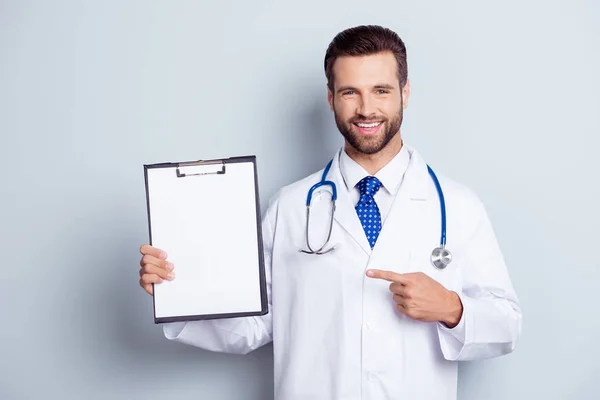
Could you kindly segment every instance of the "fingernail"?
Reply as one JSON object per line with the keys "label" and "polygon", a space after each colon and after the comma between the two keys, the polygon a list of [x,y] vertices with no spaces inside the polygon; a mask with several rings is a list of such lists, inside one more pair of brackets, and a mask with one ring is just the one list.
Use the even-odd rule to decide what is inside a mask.
{"label": "fingernail", "polygon": [[167,275],[167,276],[169,280],[173,280],[175,276],[175,274],[176,273],[172,272]]}
{"label": "fingernail", "polygon": [[165,252],[161,252],[159,256],[159,258],[164,259],[168,258],[167,257],[167,254]]}
{"label": "fingernail", "polygon": [[373,275],[373,271],[369,270],[368,270],[366,274],[368,275],[366,276],[372,277]]}
{"label": "fingernail", "polygon": [[174,268],[174,264],[170,262],[166,264],[167,269],[169,270],[173,270]]}

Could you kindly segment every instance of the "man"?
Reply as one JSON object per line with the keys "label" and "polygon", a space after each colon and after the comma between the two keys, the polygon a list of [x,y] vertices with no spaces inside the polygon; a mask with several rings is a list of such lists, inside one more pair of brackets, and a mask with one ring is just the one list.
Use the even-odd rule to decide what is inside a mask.
{"label": "man", "polygon": [[[326,51],[325,62],[329,103],[346,144],[333,158],[326,178],[336,184],[338,199],[331,217],[329,189],[324,187],[313,194],[309,244],[306,239],[306,193],[322,178],[323,170],[281,189],[272,199],[263,219],[264,244],[268,286],[269,314],[264,316],[166,324],[163,331],[168,339],[214,351],[245,354],[273,340],[274,349],[275,397],[280,400],[319,399],[456,399],[457,384],[457,361],[496,357],[513,351],[521,332],[521,310],[484,206],[471,190],[447,178],[438,176],[445,200],[447,227],[447,248],[453,253],[450,265],[440,269],[431,265],[431,250],[440,245],[441,203],[433,176],[429,175],[427,165],[415,149],[403,143],[400,128],[410,92],[404,43],[393,31],[377,26],[359,26],[337,34]],[[144,245],[141,249],[140,285],[152,295],[152,285],[172,278],[177,267],[168,262],[165,250]],[[320,255],[309,253],[319,248],[327,237],[330,217],[334,219],[330,240]]]}

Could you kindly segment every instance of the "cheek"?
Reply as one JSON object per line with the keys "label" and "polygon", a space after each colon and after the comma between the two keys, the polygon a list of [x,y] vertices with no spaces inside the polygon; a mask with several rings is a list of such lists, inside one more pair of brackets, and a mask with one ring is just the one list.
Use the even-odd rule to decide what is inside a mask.
{"label": "cheek", "polygon": [[385,114],[392,115],[397,114],[401,107],[401,102],[402,98],[399,92],[396,92],[382,97],[377,99],[377,106],[381,111],[387,113]]}
{"label": "cheek", "polygon": [[340,119],[341,118],[342,120],[346,120],[355,116],[355,114],[354,110],[356,109],[352,103],[347,101],[341,101],[339,100],[334,103],[334,110]]}
{"label": "cheek", "polygon": [[389,128],[389,125],[391,123],[398,118],[398,110],[384,109],[379,109],[380,111],[379,115],[380,115],[386,119],[386,123],[388,126],[385,128]]}
{"label": "cheek", "polygon": [[387,99],[382,105],[381,103],[381,108],[388,116],[392,117],[397,115],[401,109],[401,104],[400,97],[396,98],[398,99]]}

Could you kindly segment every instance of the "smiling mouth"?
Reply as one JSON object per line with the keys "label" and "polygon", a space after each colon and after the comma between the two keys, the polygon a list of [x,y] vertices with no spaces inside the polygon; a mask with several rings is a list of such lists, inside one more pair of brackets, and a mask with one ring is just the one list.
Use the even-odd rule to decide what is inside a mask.
{"label": "smiling mouth", "polygon": [[368,123],[355,123],[353,124],[357,126],[360,128],[373,128],[377,127],[383,123],[383,121],[376,121],[378,122]]}
{"label": "smiling mouth", "polygon": [[377,121],[368,123],[360,122],[355,122],[353,123],[358,129],[361,134],[366,135],[373,135],[377,133],[383,123],[383,121]]}

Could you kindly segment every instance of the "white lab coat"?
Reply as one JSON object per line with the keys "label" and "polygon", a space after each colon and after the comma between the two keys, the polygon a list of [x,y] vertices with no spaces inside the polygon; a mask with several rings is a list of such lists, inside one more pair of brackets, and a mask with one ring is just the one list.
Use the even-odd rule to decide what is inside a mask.
{"label": "white lab coat", "polygon": [[[441,220],[439,198],[424,161],[415,149],[405,144],[411,156],[405,178],[384,224],[375,247],[371,250],[346,190],[339,190],[330,244],[339,246],[334,252],[318,256],[299,252],[300,248],[306,249],[305,227],[307,191],[321,178],[322,170],[282,189],[272,199],[263,219],[263,229],[270,312],[267,316],[166,324],[163,331],[168,339],[214,351],[245,354],[273,340],[274,358],[275,398],[279,400],[351,400],[423,399],[440,400],[456,399],[457,388],[457,361],[490,358],[513,352],[521,331],[521,311],[500,250],[484,207],[476,195],[465,187],[437,173],[444,192],[447,212],[447,248],[453,253],[453,262],[444,270],[436,270],[430,263],[431,250],[439,245]],[[390,270],[400,273],[422,271],[460,296],[464,306],[463,316],[457,328],[449,329],[438,323],[425,323],[412,320],[397,311],[387,282],[366,277],[365,271],[370,268]],[[310,229],[313,248],[326,237],[329,220],[330,197],[318,190],[313,197]],[[337,154],[327,177],[341,189],[343,185]]]}

